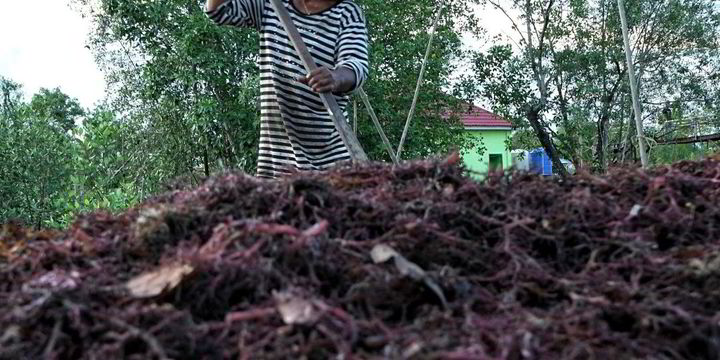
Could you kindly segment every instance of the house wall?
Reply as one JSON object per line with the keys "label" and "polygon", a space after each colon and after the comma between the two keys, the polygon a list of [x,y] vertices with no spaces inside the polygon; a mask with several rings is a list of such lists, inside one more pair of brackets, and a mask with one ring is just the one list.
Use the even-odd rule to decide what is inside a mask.
{"label": "house wall", "polygon": [[482,139],[486,148],[483,154],[479,155],[476,149],[464,151],[463,158],[465,164],[470,171],[481,173],[474,176],[482,179],[482,174],[487,174],[489,166],[489,160],[490,154],[502,154],[503,166],[506,170],[511,167],[511,153],[506,147],[506,141],[510,136],[511,131],[503,130],[466,130],[467,136],[473,137],[473,140],[478,139]]}

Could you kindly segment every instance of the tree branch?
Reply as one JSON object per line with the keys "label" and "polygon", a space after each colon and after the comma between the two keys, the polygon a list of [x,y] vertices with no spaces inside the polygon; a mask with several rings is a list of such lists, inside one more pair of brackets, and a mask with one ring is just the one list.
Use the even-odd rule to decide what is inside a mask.
{"label": "tree branch", "polygon": [[487,1],[497,9],[501,11],[512,24],[514,29],[518,34],[521,38],[521,43],[523,42],[527,44],[528,42],[517,24],[514,20],[504,8],[498,3],[492,0]]}
{"label": "tree branch", "polygon": [[548,6],[544,13],[543,20],[543,29],[540,35],[539,42],[540,57],[542,54],[544,46],[544,41],[549,25],[549,21],[550,13],[554,4],[554,0],[550,0],[548,4]]}

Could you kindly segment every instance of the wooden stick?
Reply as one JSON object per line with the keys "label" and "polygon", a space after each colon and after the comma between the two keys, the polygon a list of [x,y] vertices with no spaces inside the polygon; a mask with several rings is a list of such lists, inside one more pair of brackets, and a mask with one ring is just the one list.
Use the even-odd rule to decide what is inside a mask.
{"label": "wooden stick", "polygon": [[421,68],[420,74],[417,83],[412,103],[401,138],[396,156],[400,160],[404,144],[409,128],[410,123],[414,114],[420,89],[423,79],[427,63],[431,50],[434,37],[437,30],[437,25],[444,7],[441,7],[438,11],[433,22],[433,27],[430,36],[424,59]]}
{"label": "wooden stick", "polygon": [[353,101],[353,118],[354,116],[353,125],[353,131],[356,135],[357,137],[357,123],[358,119],[357,112],[357,102],[355,101]]}
{"label": "wooden stick", "polygon": [[261,308],[244,311],[228,313],[225,317],[225,322],[228,323],[248,321],[260,319],[272,316],[278,313],[277,309],[274,307],[270,307],[268,308]]}
{"label": "wooden stick", "polygon": [[398,158],[394,152],[392,146],[389,141],[370,103],[369,99],[367,95],[364,91],[365,90],[361,88],[357,91],[367,109],[372,120],[394,164],[397,165],[399,164]]}
{"label": "wooden stick", "polygon": [[[351,129],[344,116],[332,93],[321,93],[320,96],[327,109],[342,140],[348,150],[354,162],[364,162],[368,161],[368,157]],[[300,57],[307,72],[309,73],[317,69],[317,65],[309,52],[287,10],[281,0],[271,0],[271,4],[275,11],[299,56]]]}

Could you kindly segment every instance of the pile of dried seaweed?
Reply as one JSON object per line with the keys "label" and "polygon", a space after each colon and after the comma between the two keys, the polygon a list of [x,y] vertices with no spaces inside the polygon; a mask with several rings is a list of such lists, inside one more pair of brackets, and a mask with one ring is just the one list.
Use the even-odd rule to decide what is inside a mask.
{"label": "pile of dried seaweed", "polygon": [[718,359],[720,348],[720,162],[712,159],[652,170],[618,170],[605,177],[582,175],[563,181],[522,174],[491,178],[481,185],[464,176],[456,156],[444,160],[410,163],[395,168],[379,164],[339,168],[323,174],[300,174],[271,183],[240,174],[217,176],[195,190],[166,193],[120,216],[97,213],[79,218],[66,233],[34,231],[9,225],[0,228],[0,352],[0,359],[324,359],[328,358],[457,359]]}

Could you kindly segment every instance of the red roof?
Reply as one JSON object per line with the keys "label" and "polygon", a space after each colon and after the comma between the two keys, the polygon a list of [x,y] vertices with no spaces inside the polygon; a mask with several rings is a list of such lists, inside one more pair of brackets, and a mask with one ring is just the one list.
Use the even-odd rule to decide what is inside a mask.
{"label": "red roof", "polygon": [[513,127],[511,123],[497,115],[492,113],[489,111],[471,104],[466,112],[455,114],[460,117],[460,119],[465,127],[488,127],[509,128]]}

